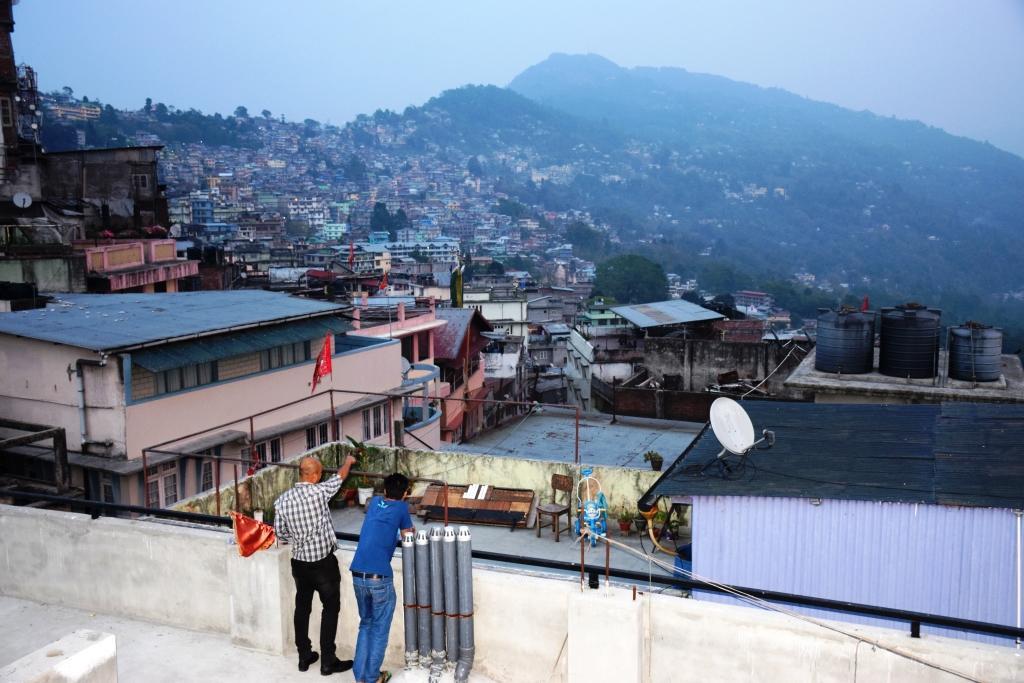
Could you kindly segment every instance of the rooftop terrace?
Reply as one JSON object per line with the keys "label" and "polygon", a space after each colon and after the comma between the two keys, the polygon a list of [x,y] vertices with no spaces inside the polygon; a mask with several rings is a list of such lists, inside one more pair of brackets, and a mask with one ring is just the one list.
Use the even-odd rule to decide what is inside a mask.
{"label": "rooftop terrace", "polygon": [[[614,419],[609,414],[582,414],[579,427],[579,452],[583,465],[597,465],[644,469],[651,468],[643,459],[644,452],[654,450],[663,455],[666,468],[680,455],[699,433],[703,425],[695,423],[620,416]],[[517,418],[466,443],[441,445],[441,449],[497,456],[573,462],[575,446],[575,415],[574,411],[544,407],[540,413],[536,410],[525,417]]]}

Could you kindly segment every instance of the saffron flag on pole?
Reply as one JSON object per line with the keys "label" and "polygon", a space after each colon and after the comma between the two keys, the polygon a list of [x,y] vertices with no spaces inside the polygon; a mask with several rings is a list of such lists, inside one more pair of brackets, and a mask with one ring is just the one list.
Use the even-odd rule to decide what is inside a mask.
{"label": "saffron flag on pole", "polygon": [[387,271],[385,272],[382,277],[379,284],[379,291],[385,291],[388,287]]}
{"label": "saffron flag on pole", "polygon": [[312,384],[311,394],[314,393],[318,385],[324,376],[332,373],[332,365],[331,361],[332,353],[332,335],[329,331],[325,337],[323,347],[318,355],[314,369]]}
{"label": "saffron flag on pole", "polygon": [[247,557],[258,551],[270,548],[276,542],[276,535],[274,529],[269,525],[231,510],[229,514],[233,521],[233,529],[239,553],[242,557]]}
{"label": "saffron flag on pole", "polygon": [[870,304],[869,303],[869,299],[866,294],[863,298],[860,311],[867,312],[869,309]]}

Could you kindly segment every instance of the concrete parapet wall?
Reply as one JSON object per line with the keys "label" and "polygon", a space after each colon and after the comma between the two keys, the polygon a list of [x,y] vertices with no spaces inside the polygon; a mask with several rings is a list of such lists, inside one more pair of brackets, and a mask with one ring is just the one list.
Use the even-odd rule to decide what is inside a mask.
{"label": "concrete parapet wall", "polygon": [[5,567],[0,573],[0,594],[42,602],[102,612],[193,629],[228,633],[230,629],[229,591],[224,550],[227,535],[222,531],[212,531],[155,523],[109,518],[90,519],[89,515],[0,505],[0,536]]}
{"label": "concrete parapet wall", "polygon": [[[616,587],[582,591],[576,579],[474,564],[475,671],[497,682],[563,683],[567,681],[669,683],[702,680],[727,681],[918,681],[953,680],[948,674],[799,619],[751,608],[642,592]],[[287,548],[274,548],[242,559],[226,533],[153,522],[90,518],[79,514],[0,506],[0,538],[3,542],[0,594],[176,625],[191,630],[229,633],[237,645],[295,657],[292,611],[294,592]],[[984,681],[1024,681],[1024,658],[1011,648],[927,636],[913,640],[905,632],[826,622]],[[342,570],[341,613],[337,641],[339,657],[351,657],[357,632],[357,613],[348,570],[354,550],[343,547],[336,555]],[[384,667],[393,670],[403,667],[403,615],[399,606],[392,624]],[[393,561],[398,606],[403,604],[400,558]],[[315,599],[309,633],[316,642],[320,613]]]}
{"label": "concrete parapet wall", "polygon": [[118,677],[115,636],[111,634],[88,630],[80,630],[51,643],[0,669],[0,680],[9,683],[117,683]]}

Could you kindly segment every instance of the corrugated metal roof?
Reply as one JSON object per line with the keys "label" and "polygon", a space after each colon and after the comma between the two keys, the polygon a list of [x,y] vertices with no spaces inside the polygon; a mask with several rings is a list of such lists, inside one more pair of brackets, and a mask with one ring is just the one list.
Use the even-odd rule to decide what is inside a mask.
{"label": "corrugated metal roof", "polygon": [[[1014,624],[1015,606],[1008,597],[1015,593],[1015,517],[1011,509],[973,508],[879,502],[823,500],[819,506],[795,498],[700,496],[693,498],[693,572],[724,583],[1001,624]],[[847,613],[789,606],[799,611],[824,618],[904,629],[908,624]],[[922,632],[992,642],[1008,640],[925,626]],[[729,603],[733,598],[698,591],[700,599]]]}
{"label": "corrugated metal roof", "polygon": [[[465,334],[472,320],[476,319],[482,330],[493,331],[493,327],[476,309],[468,308],[438,308],[435,313],[437,319],[448,321],[445,326],[436,330],[434,348],[435,358],[445,360],[458,358],[464,343]],[[484,344],[480,343],[475,351],[479,352]]]}
{"label": "corrugated metal roof", "polygon": [[680,299],[625,306],[614,306],[611,310],[641,329],[645,328],[722,319],[723,315],[685,300]]}
{"label": "corrugated metal roof", "polygon": [[176,343],[157,346],[132,352],[131,356],[133,365],[139,365],[153,372],[158,372],[182,366],[213,361],[234,356],[260,351],[282,345],[316,339],[323,336],[328,332],[337,333],[347,330],[350,326],[347,320],[337,317],[329,316],[249,329],[239,332],[200,338]]}
{"label": "corrugated metal roof", "polygon": [[46,308],[10,313],[0,316],[0,333],[53,342],[98,351],[109,351],[173,338],[227,331],[237,327],[265,324],[308,315],[329,315],[345,309],[343,306],[259,290],[152,294],[61,294]]}
{"label": "corrugated metal roof", "polygon": [[717,466],[700,467],[714,460],[721,448],[710,429],[705,430],[647,493],[659,496],[686,495],[757,496],[907,502],[1011,508],[1024,508],[1024,406],[992,404],[896,405],[856,405],[767,402],[744,402],[757,431],[768,428],[777,434],[774,448],[749,453],[745,468],[738,465],[730,476],[723,476]]}

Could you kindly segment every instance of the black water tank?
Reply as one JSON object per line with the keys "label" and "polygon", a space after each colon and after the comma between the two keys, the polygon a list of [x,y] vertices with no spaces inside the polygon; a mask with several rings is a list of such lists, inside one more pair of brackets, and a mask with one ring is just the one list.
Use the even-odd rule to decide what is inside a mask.
{"label": "black water tank", "polygon": [[941,310],[931,309],[916,303],[909,303],[892,308],[882,308],[881,315],[879,372],[885,375],[904,378],[932,378],[937,372],[940,332]]}
{"label": "black water tank", "polygon": [[957,380],[982,382],[997,381],[1001,376],[1002,330],[973,322],[969,322],[962,325],[950,328],[949,377]]}
{"label": "black water tank", "polygon": [[815,369],[823,372],[849,374],[871,373],[873,367],[875,330],[875,313],[844,308],[837,311],[820,308],[817,320],[817,333],[815,363]]}

